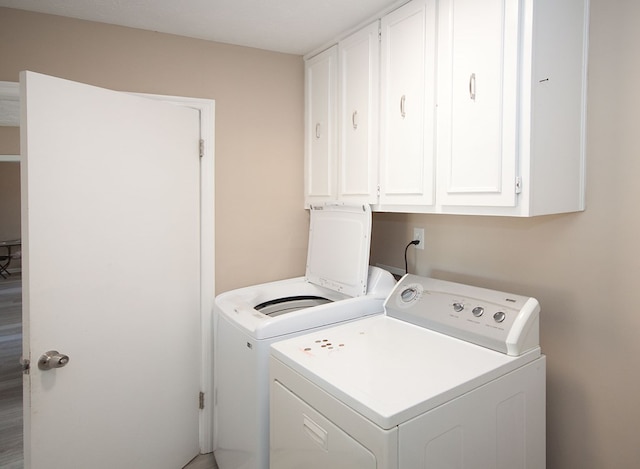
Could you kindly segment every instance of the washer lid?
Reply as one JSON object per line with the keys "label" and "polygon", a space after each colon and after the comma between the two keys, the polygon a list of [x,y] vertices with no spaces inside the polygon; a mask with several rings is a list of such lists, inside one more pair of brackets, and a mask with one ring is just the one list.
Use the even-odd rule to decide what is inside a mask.
{"label": "washer lid", "polygon": [[306,278],[308,282],[354,297],[365,295],[367,291],[367,280],[370,249],[371,219],[371,209],[369,205],[346,205],[342,203],[328,203],[310,207],[310,222],[309,241],[306,271]]}

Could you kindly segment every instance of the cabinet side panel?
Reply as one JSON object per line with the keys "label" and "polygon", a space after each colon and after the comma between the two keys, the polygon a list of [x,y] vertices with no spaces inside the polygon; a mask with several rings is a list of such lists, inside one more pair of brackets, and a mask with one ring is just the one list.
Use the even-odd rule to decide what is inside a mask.
{"label": "cabinet side panel", "polygon": [[584,210],[585,123],[586,119],[586,87],[588,4],[587,0],[536,0],[533,9],[533,65],[531,81],[532,103],[531,154],[531,215],[537,215]]}

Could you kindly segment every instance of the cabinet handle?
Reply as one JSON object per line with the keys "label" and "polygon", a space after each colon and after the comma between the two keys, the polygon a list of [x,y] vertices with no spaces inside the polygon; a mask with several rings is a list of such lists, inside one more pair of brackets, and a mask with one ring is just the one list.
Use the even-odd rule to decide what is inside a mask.
{"label": "cabinet handle", "polygon": [[476,77],[475,73],[472,73],[469,80],[469,89],[470,99],[474,101],[475,101],[476,97]]}
{"label": "cabinet handle", "polygon": [[400,109],[401,117],[404,119],[406,117],[405,106],[406,96],[404,95],[402,95],[400,101]]}
{"label": "cabinet handle", "polygon": [[315,127],[315,135],[316,139],[319,139],[321,134],[320,131],[320,123],[317,123]]}
{"label": "cabinet handle", "polygon": [[352,113],[352,125],[354,130],[356,130],[358,126],[357,119],[357,114],[358,116],[357,110]]}

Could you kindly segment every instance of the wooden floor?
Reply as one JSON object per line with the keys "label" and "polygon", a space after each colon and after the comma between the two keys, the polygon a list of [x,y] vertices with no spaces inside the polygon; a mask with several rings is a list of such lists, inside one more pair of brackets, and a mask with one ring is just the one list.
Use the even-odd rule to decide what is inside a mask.
{"label": "wooden floor", "polygon": [[22,402],[22,375],[19,363],[22,350],[21,288],[21,277],[15,274],[6,279],[0,279],[0,467],[8,469],[21,469],[23,465],[23,455]]}
{"label": "wooden floor", "polygon": [[[23,469],[22,388],[22,375],[19,363],[22,351],[21,278],[19,274],[14,274],[5,280],[0,277],[0,469]],[[218,469],[213,454],[199,455],[183,469]]]}

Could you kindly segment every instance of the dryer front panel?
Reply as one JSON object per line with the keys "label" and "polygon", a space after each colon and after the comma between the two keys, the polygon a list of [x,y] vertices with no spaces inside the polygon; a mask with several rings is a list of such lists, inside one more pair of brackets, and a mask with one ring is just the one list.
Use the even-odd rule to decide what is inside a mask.
{"label": "dryer front panel", "polygon": [[271,441],[270,460],[270,469],[295,469],[303,467],[307,469],[354,469],[377,469],[376,457],[365,447],[296,396],[278,382],[273,382],[271,390],[271,416],[270,437]]}

